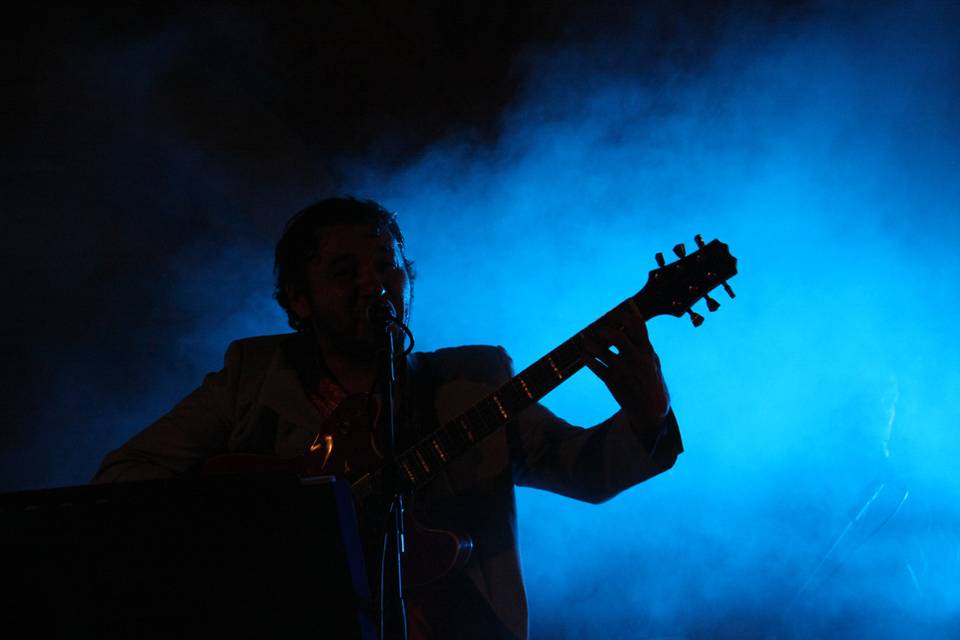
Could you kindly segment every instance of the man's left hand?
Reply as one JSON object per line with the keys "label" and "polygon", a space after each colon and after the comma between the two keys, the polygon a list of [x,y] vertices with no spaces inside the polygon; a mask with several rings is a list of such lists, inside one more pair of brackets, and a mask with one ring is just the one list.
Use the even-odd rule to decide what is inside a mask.
{"label": "man's left hand", "polygon": [[[658,429],[670,408],[669,395],[662,376],[660,362],[649,340],[644,320],[627,309],[617,308],[580,336],[587,367],[603,381],[615,399],[627,414],[635,429],[645,431]],[[609,348],[616,348],[616,353]]]}

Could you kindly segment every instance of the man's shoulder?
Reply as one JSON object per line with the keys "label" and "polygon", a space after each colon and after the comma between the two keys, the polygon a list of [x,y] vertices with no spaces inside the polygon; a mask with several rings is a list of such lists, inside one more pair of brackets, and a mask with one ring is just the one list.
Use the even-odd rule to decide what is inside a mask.
{"label": "man's shoulder", "polygon": [[225,355],[225,362],[228,366],[235,363],[258,364],[262,366],[268,364],[279,350],[283,348],[296,338],[296,333],[277,334],[247,337],[235,340],[229,345]]}
{"label": "man's shoulder", "polygon": [[468,345],[462,346],[443,348],[430,352],[422,352],[421,355],[427,358],[430,363],[432,375],[440,382],[461,379],[487,383],[494,382],[499,383],[509,378],[512,372],[510,359],[503,347],[488,345]]}
{"label": "man's shoulder", "polygon": [[256,349],[260,350],[275,349],[289,340],[293,338],[298,334],[291,332],[285,333],[246,337],[238,339],[232,342],[231,345],[238,345],[245,349]]}

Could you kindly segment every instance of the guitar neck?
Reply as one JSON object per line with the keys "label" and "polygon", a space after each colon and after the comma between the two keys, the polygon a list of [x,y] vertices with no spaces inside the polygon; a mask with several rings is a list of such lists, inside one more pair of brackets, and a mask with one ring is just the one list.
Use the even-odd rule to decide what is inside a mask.
{"label": "guitar neck", "polygon": [[[570,338],[518,374],[473,407],[422,439],[397,457],[398,470],[403,490],[409,490],[421,486],[438,474],[447,464],[461,455],[575,374],[585,363],[580,343],[581,335],[603,321],[604,316]],[[624,308],[647,319],[639,300],[641,292],[617,306],[610,314]]]}
{"label": "guitar neck", "polygon": [[[715,239],[706,244],[698,234],[695,238],[698,249],[688,256],[682,243],[673,248],[680,260],[666,265],[662,254],[655,255],[659,267],[651,272],[642,290],[532,364],[472,408],[425,437],[397,457],[397,482],[401,491],[408,491],[424,484],[438,474],[447,464],[461,455],[575,374],[586,363],[580,344],[582,335],[600,324],[608,323],[610,314],[628,312],[647,320],[658,315],[682,316],[688,313],[695,327],[703,323],[703,317],[692,311],[691,305],[704,298],[709,311],[716,311],[720,305],[707,294],[721,284],[731,299],[735,295],[725,281],[737,273],[736,258],[730,255],[727,245]],[[382,470],[364,476],[354,483],[354,494],[359,497],[375,493],[382,484]]]}

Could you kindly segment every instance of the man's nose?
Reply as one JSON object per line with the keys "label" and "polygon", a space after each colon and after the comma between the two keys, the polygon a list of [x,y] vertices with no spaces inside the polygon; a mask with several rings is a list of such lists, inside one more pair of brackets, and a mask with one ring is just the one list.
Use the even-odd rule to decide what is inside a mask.
{"label": "man's nose", "polygon": [[380,297],[386,294],[386,291],[383,280],[379,273],[373,268],[362,269],[361,276],[358,283],[358,289],[361,296],[373,298]]}

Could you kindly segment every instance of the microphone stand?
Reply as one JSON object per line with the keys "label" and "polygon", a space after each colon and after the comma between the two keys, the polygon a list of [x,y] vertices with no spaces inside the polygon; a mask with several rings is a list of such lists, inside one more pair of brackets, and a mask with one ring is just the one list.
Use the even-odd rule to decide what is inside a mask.
{"label": "microphone stand", "polygon": [[396,552],[391,559],[395,564],[395,599],[400,638],[407,640],[407,624],[402,569],[402,561],[404,550],[404,503],[403,496],[399,489],[397,463],[397,445],[395,417],[395,407],[397,380],[395,362],[396,347],[393,326],[397,321],[395,317],[380,318],[382,325],[379,371],[380,375],[380,388],[383,405],[384,432],[386,436],[385,449],[385,470],[390,470],[384,475],[390,480],[384,483],[388,499],[387,506],[384,555],[382,555],[380,599],[381,620],[380,629],[381,638],[385,637],[384,616],[386,598],[383,578],[386,568],[387,549],[391,548]]}

